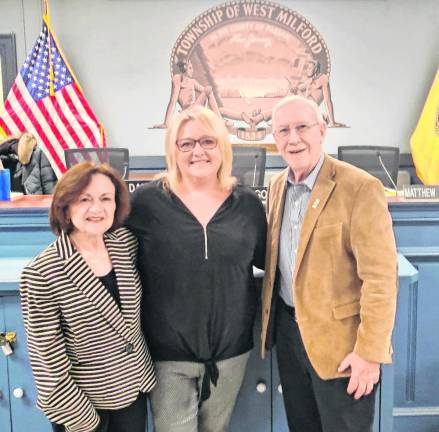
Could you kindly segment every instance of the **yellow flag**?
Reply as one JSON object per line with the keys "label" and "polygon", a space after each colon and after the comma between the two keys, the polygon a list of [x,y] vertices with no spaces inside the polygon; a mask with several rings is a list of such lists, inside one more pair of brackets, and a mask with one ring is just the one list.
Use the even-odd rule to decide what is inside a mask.
{"label": "yellow flag", "polygon": [[437,73],[415,130],[411,137],[411,151],[417,175],[425,185],[439,184],[439,68]]}

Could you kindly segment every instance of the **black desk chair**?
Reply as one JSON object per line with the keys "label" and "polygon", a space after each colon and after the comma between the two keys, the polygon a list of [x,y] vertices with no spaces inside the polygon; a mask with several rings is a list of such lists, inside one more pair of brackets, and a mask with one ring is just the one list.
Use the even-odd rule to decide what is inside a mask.
{"label": "black desk chair", "polygon": [[[400,152],[398,147],[378,146],[340,146],[338,149],[338,159],[349,163],[366,171],[380,180],[385,187],[394,188],[397,182],[398,171],[399,167],[399,156]],[[389,175],[386,174],[385,169],[388,171]],[[388,178],[391,177],[392,181]]]}
{"label": "black desk chair", "polygon": [[233,160],[232,175],[238,179],[238,183],[241,184],[251,186],[264,186],[266,156],[266,152],[265,148],[248,146],[238,146],[240,147],[233,146]]}
{"label": "black desk chair", "polygon": [[74,165],[85,161],[89,161],[98,164],[106,163],[117,171],[121,175],[123,179],[127,179],[129,174],[129,150],[125,148],[80,148],[76,149],[69,149],[65,150],[65,155],[66,167],[69,168]]}

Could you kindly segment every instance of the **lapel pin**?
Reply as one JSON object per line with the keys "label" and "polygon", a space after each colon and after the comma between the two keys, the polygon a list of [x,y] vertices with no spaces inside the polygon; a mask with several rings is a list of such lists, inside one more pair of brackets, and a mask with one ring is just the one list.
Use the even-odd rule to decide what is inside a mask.
{"label": "lapel pin", "polygon": [[312,207],[314,209],[316,209],[318,206],[320,201],[321,200],[317,199],[313,202]]}

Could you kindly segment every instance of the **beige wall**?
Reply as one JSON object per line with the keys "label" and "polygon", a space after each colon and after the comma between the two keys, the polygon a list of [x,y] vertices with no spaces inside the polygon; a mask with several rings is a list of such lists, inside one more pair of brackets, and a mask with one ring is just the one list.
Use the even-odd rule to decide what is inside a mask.
{"label": "beige wall", "polygon": [[[284,0],[279,2],[305,16],[319,31],[328,46],[331,58],[331,86],[336,118],[350,125],[349,129],[330,129],[326,146],[329,152],[334,153],[338,145],[359,144],[391,145],[400,147],[402,152],[409,152],[409,137],[415,125],[439,62],[439,2],[435,0]],[[128,146],[132,155],[162,155],[164,131],[147,129],[152,125],[162,121],[170,93],[169,57],[176,39],[195,16],[224,1],[198,0],[50,0],[53,26],[65,54],[96,113],[106,127],[109,146]],[[18,65],[20,66],[34,42],[41,28],[41,0],[0,0],[0,33],[16,33]]]}

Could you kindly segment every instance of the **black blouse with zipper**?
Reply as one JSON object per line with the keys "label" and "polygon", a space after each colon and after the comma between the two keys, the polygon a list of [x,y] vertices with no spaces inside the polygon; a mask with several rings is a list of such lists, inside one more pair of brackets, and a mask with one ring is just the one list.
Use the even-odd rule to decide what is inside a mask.
{"label": "black blouse with zipper", "polygon": [[139,241],[139,252],[138,265],[144,289],[142,307],[143,328],[154,361],[189,361],[206,363],[206,368],[213,363],[245,353],[253,347],[253,325],[256,311],[257,299],[253,274],[253,265],[263,269],[265,254],[266,218],[262,203],[249,188],[237,185],[204,228],[179,198],[175,194],[164,188],[159,180],[141,187],[134,193],[131,213],[126,224],[136,235]]}

